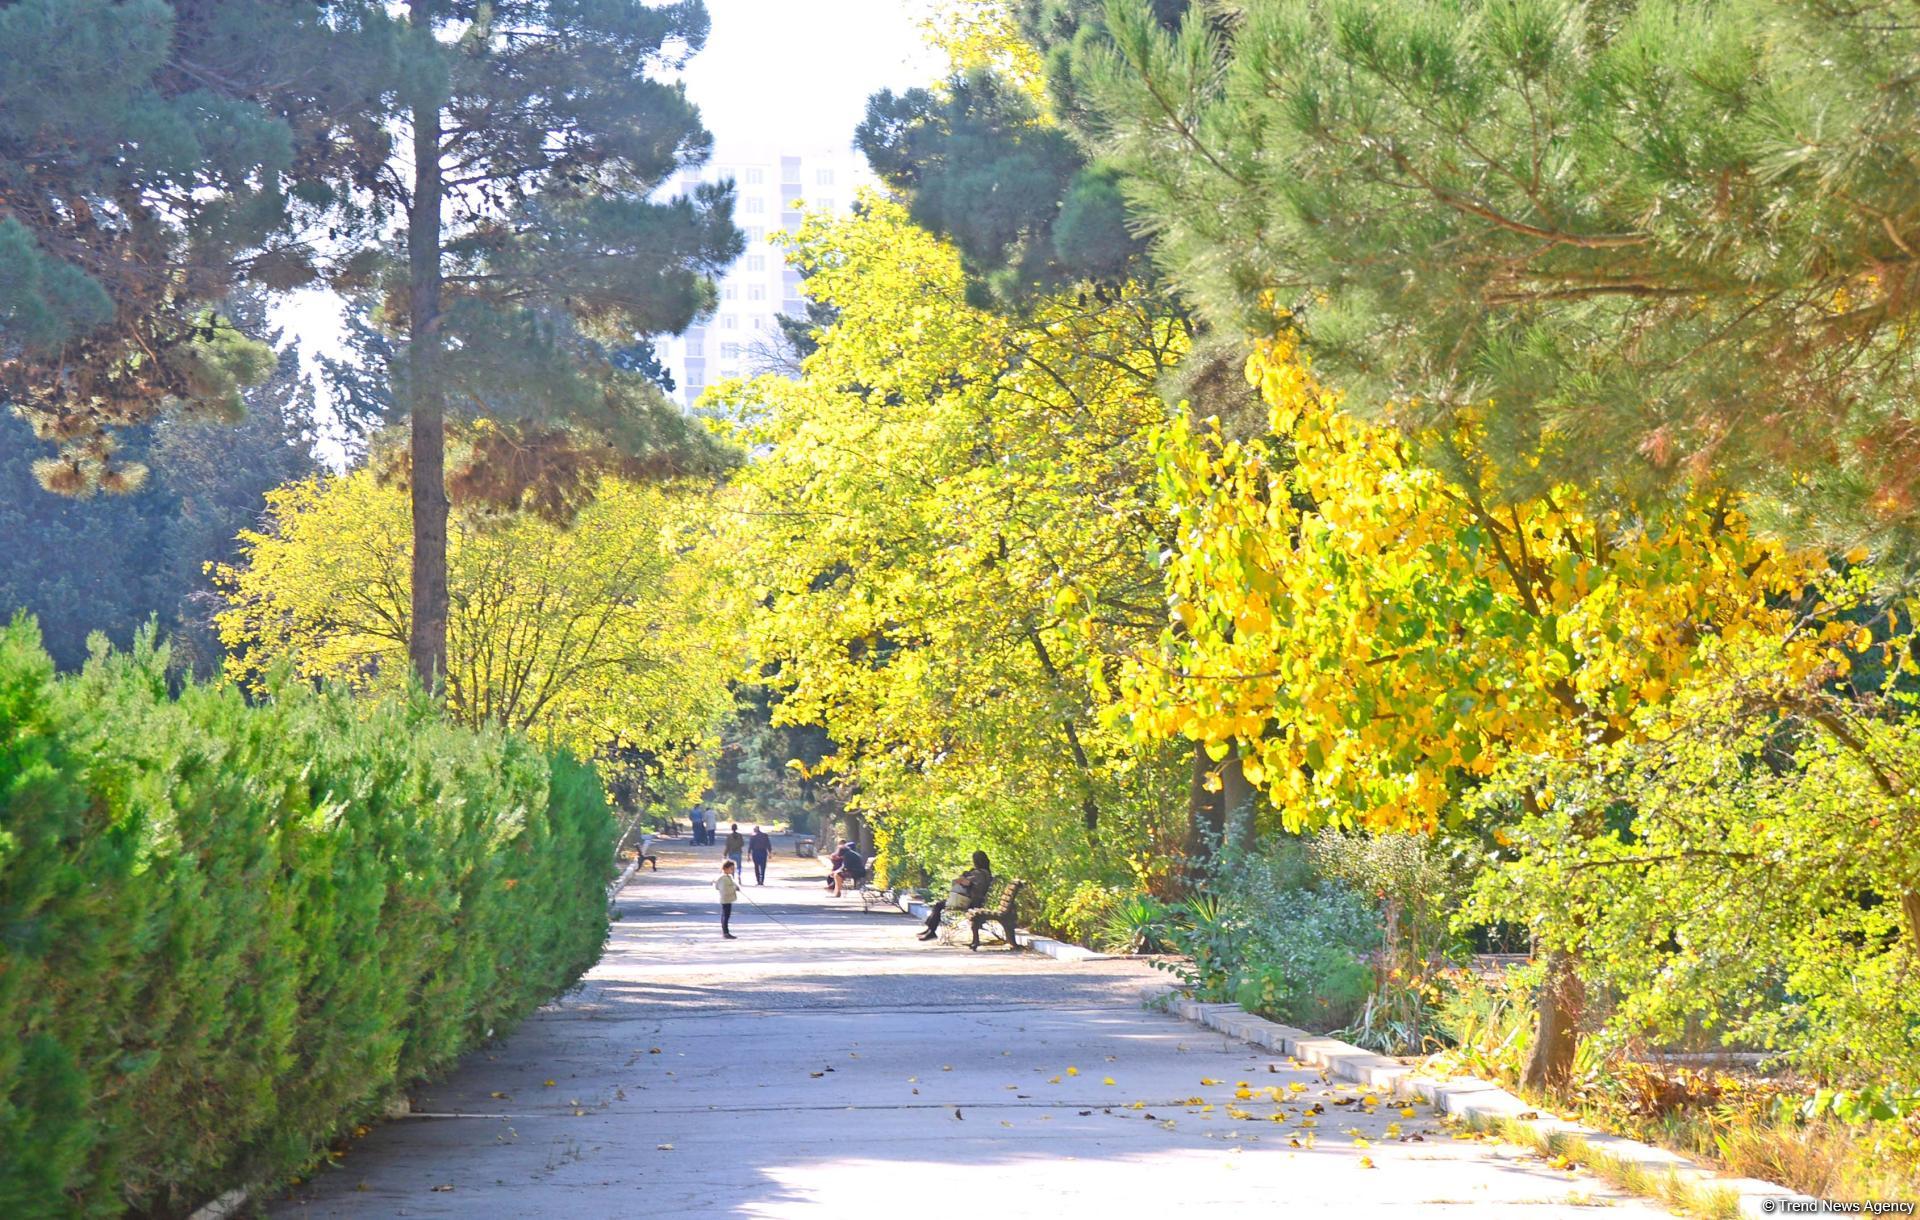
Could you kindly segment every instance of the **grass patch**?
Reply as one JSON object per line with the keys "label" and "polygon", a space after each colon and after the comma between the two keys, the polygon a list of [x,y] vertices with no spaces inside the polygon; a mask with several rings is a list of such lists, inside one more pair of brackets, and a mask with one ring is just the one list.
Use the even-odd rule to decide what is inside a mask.
{"label": "grass patch", "polygon": [[1468,1118],[1463,1123],[1471,1129],[1535,1150],[1557,1168],[1583,1168],[1611,1185],[1640,1196],[1656,1199],[1677,1213],[1702,1220],[1736,1220],[1741,1214],[1738,1194],[1729,1187],[1711,1185],[1670,1168],[1653,1169],[1596,1147],[1578,1133],[1544,1130],[1529,1122],[1511,1118],[1489,1119]]}

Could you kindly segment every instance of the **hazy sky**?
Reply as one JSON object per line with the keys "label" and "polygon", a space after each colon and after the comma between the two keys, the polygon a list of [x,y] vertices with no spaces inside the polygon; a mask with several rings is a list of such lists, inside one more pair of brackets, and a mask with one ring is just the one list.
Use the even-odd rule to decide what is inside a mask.
{"label": "hazy sky", "polygon": [[900,88],[931,83],[938,75],[943,61],[925,47],[917,22],[925,11],[923,0],[706,0],[713,27],[706,48],[691,61],[684,77],[719,147],[770,145],[792,152],[848,146],[869,94],[886,86]]}

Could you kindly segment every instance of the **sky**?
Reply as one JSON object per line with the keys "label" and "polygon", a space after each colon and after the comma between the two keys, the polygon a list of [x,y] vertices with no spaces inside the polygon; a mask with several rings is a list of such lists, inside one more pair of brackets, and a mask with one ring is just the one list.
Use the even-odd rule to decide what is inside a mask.
{"label": "sky", "polygon": [[917,23],[925,11],[924,0],[706,0],[713,27],[706,48],[690,62],[683,78],[719,148],[771,145],[794,152],[848,146],[869,94],[889,85],[895,89],[933,83],[943,66],[939,55],[926,47]]}

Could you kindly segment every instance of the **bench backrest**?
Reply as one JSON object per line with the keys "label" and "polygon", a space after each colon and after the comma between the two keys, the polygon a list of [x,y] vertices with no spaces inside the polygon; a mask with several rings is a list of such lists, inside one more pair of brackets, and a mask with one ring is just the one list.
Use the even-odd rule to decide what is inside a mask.
{"label": "bench backrest", "polygon": [[978,909],[1006,911],[1011,909],[1019,893],[1027,883],[1021,879],[996,876],[992,881],[985,899]]}

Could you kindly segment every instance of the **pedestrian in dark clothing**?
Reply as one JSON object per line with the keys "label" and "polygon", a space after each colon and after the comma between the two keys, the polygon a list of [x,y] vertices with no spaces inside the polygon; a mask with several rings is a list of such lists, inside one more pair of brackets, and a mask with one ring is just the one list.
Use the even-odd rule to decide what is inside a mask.
{"label": "pedestrian in dark clothing", "polygon": [[752,861],[757,885],[763,886],[769,861],[772,846],[770,837],[761,827],[756,825],[748,841],[748,852]]}
{"label": "pedestrian in dark clothing", "polygon": [[844,843],[835,856],[835,870],[829,880],[834,897],[842,896],[844,887],[849,884],[857,888],[864,884],[867,874],[868,863],[851,841]]}
{"label": "pedestrian in dark clothing", "polygon": [[982,851],[975,851],[972,856],[973,867],[956,878],[952,883],[948,897],[933,904],[925,924],[925,929],[916,939],[930,941],[936,938],[942,914],[950,908],[957,911],[976,908],[984,902],[993,880],[988,856]]}

